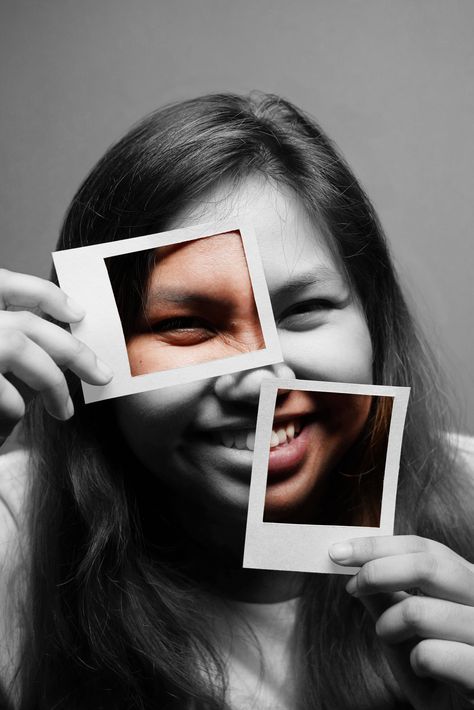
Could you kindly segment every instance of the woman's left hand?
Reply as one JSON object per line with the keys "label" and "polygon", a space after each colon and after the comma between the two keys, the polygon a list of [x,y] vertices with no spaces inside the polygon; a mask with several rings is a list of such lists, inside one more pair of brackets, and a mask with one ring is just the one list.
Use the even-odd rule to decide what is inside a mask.
{"label": "woman's left hand", "polygon": [[[448,703],[448,689],[452,688],[468,703],[474,704],[474,566],[441,543],[416,536],[386,536],[353,539],[332,546],[329,552],[332,560],[340,565],[361,567],[358,573],[351,577],[346,587],[348,592],[362,601],[376,622],[376,632],[386,646],[390,663],[401,688],[417,710],[452,707]],[[406,593],[415,588],[420,594]]]}

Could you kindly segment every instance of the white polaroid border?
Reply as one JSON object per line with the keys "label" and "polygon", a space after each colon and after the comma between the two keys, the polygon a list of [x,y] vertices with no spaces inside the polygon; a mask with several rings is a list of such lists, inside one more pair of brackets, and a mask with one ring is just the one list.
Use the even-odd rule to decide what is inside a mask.
{"label": "white polaroid border", "polygon": [[[337,565],[329,558],[328,549],[331,544],[358,537],[392,535],[393,531],[398,477],[402,440],[410,388],[298,380],[267,379],[262,382],[259,402],[249,501],[243,565],[247,568],[326,573],[353,574],[357,569]],[[285,389],[385,396],[393,397],[393,403],[387,450],[381,507],[380,527],[372,527],[300,524],[263,522],[263,518],[271,434],[278,389]]]}
{"label": "white polaroid border", "polygon": [[[218,376],[225,374],[264,366],[282,361],[281,350],[267,286],[254,229],[248,218],[234,217],[228,221],[202,225],[197,225],[151,235],[54,252],[52,256],[61,288],[85,309],[86,315],[82,321],[71,325],[72,334],[91,348],[97,356],[110,366],[115,374],[112,381],[103,387],[82,383],[85,402],[88,403]],[[124,335],[113,291],[104,259],[111,257],[214,236],[237,230],[241,237],[265,346],[259,350],[202,363],[136,376],[131,375]]]}

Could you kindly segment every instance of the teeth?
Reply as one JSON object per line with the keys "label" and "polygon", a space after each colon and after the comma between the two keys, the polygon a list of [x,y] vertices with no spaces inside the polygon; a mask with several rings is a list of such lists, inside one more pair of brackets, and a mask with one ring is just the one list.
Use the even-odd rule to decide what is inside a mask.
{"label": "teeth", "polygon": [[238,449],[243,449],[247,448],[246,443],[247,445],[247,434],[244,432],[239,432],[241,433],[236,433],[235,438],[234,446]]}
{"label": "teeth", "polygon": [[272,431],[272,433],[270,443],[270,448],[274,448],[278,446],[280,442],[277,433],[274,431]]}
{"label": "teeth", "polygon": [[231,432],[225,431],[220,432],[220,433],[223,445],[227,447],[232,447],[234,444],[234,436]]}
{"label": "teeth", "polygon": [[[224,430],[216,433],[215,437],[218,442],[228,448],[245,449],[253,451],[255,446],[255,432],[246,430]],[[302,428],[300,420],[295,420],[272,431],[270,444],[270,448],[275,448],[278,446],[284,445],[292,441],[300,432]]]}
{"label": "teeth", "polygon": [[223,430],[216,433],[214,438],[219,443],[228,448],[234,448],[242,450],[254,450],[255,440],[255,434],[253,431],[245,430]]}
{"label": "teeth", "polygon": [[286,444],[292,441],[295,437],[301,430],[301,423],[297,420],[289,423],[284,428],[280,428],[272,431],[271,441],[270,444],[270,448],[274,448],[277,446]]}

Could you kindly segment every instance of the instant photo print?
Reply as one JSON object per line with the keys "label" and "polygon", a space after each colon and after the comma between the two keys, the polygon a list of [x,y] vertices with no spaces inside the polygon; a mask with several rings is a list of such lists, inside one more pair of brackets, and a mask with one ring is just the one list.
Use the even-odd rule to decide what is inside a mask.
{"label": "instant photo print", "polygon": [[[282,356],[264,273],[253,228],[248,219],[235,218],[227,223],[200,225],[145,236],[55,252],[53,259],[61,288],[85,309],[86,315],[82,321],[70,325],[73,335],[90,347],[115,372],[112,381],[104,386],[82,385],[86,403],[97,401],[194,381],[281,362]],[[229,323],[234,329],[239,322],[244,325],[234,334],[225,329]],[[226,335],[220,338],[220,328]]]}
{"label": "instant photo print", "polygon": [[357,537],[391,535],[393,531],[398,477],[403,432],[410,388],[297,380],[268,379],[262,382],[260,395],[251,481],[243,566],[248,568],[327,573],[353,574],[355,570],[335,564],[327,555],[330,544]]}

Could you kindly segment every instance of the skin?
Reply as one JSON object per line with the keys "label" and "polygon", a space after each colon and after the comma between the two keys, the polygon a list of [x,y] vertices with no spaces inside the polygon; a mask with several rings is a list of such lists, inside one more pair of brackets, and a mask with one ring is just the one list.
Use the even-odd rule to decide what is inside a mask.
{"label": "skin", "polygon": [[[228,528],[236,527],[244,512],[248,479],[242,461],[212,456],[213,449],[199,440],[199,430],[221,421],[254,421],[260,381],[269,376],[359,382],[371,382],[371,345],[362,311],[341,281],[339,271],[316,228],[309,221],[295,195],[254,179],[230,197],[228,189],[213,195],[214,202],[191,208],[176,217],[175,227],[193,222],[214,220],[222,214],[252,208],[256,217],[256,225],[286,364],[225,376],[213,380],[124,398],[116,402],[118,418],[131,445],[153,475],[163,476],[189,499],[200,490],[200,498],[193,503],[214,522],[226,518]],[[346,589],[368,607],[403,692],[417,710],[447,708],[446,691],[451,687],[467,700],[474,697],[474,566],[437,542],[415,537],[401,536],[350,540],[346,549],[332,548],[330,557],[341,565],[360,566],[360,571],[350,579]],[[56,286],[34,277],[2,271],[0,275],[0,414],[6,432],[23,416],[24,404],[19,392],[3,375],[9,372],[40,393],[47,409],[54,416],[65,419],[73,414],[62,370],[68,367],[90,383],[104,384],[111,376],[100,369],[94,354],[59,327],[27,314],[25,309],[38,308],[66,323],[82,320],[82,315]],[[275,579],[284,579],[276,573],[253,574],[241,569],[233,579],[241,593],[249,583],[256,601],[275,601]],[[308,261],[322,279],[286,294],[281,289]],[[185,443],[196,458],[189,469],[178,443]],[[317,299],[339,296],[338,306],[324,307]],[[405,590],[419,586],[424,596],[410,596]],[[286,586],[286,593],[298,590],[297,581]],[[169,448],[157,442],[157,430],[161,440],[170,438]],[[24,310],[17,312],[4,310],[12,305]],[[166,468],[161,466],[160,454],[166,457]]]}
{"label": "skin", "polygon": [[[254,430],[260,385],[263,378],[275,375],[308,379],[345,381],[368,383],[372,378],[372,347],[361,305],[354,299],[338,265],[301,206],[291,194],[256,180],[247,182],[239,191],[229,194],[228,185],[208,196],[198,205],[177,216],[171,227],[180,227],[199,222],[218,222],[228,220],[230,215],[252,210],[259,247],[275,314],[285,362],[283,368],[268,367],[186,385],[142,393],[117,400],[115,406],[123,434],[136,456],[150,472],[161,478],[198,511],[199,528],[204,529],[203,537],[216,538],[240,555],[246,517],[252,454],[249,450],[228,449],[212,439],[215,430],[236,428]],[[217,299],[228,295],[226,279],[218,279],[215,286]],[[243,311],[250,312],[250,305],[240,304]]]}
{"label": "skin", "polygon": [[63,329],[45,320],[36,313],[29,310],[40,311],[65,323],[79,322],[85,316],[84,310],[52,283],[33,276],[16,273],[0,268],[0,435],[7,437],[15,425],[24,415],[25,403],[19,391],[4,375],[9,373],[33,390],[39,393],[46,409],[54,417],[64,421],[75,413],[62,370],[69,369],[90,384],[103,385],[111,380],[112,372],[108,366],[100,361],[90,349]]}
{"label": "skin", "polygon": [[[364,604],[374,620],[376,632],[385,644],[387,658],[407,698],[417,710],[443,710],[451,706],[450,689],[470,704],[474,703],[474,566],[442,544],[434,541],[416,536],[389,536],[385,537],[353,539],[333,546],[328,553],[337,564],[360,566],[360,571],[349,580],[346,590]],[[405,589],[419,588],[422,596],[407,594]]]}
{"label": "skin", "polygon": [[126,341],[132,375],[139,375],[213,360],[260,349],[264,344],[241,238],[238,233],[228,233],[157,249],[157,263],[150,277],[143,318],[135,333]]}
{"label": "skin", "polygon": [[[296,414],[302,414],[314,418],[306,426],[308,444],[302,463],[288,475],[273,477],[270,472],[267,481],[264,515],[264,521],[296,523],[317,523],[318,502],[322,497],[323,505],[327,506],[329,501],[324,498],[324,485],[328,477],[341,459],[359,437],[366,423],[371,408],[371,397],[366,395],[340,394],[299,390],[290,390],[285,398],[275,407],[275,419]],[[280,425],[274,424],[272,429],[277,430]]]}

